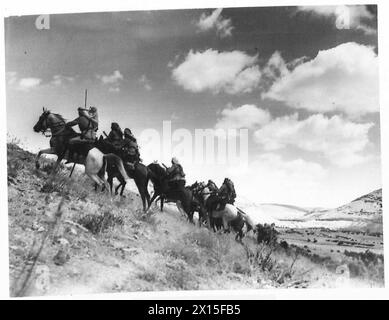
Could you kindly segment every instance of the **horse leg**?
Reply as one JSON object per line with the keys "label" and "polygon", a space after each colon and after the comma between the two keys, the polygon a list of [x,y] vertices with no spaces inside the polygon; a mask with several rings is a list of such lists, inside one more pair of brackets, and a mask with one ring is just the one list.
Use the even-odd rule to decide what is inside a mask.
{"label": "horse leg", "polygon": [[121,182],[122,187],[121,188],[120,196],[124,197],[123,196],[124,190],[125,190],[126,182],[125,180],[122,184]]}
{"label": "horse leg", "polygon": [[63,159],[64,158],[62,154],[61,156],[58,156],[57,160],[52,170],[51,175],[54,175],[56,173],[59,166],[59,165]]}
{"label": "horse leg", "polygon": [[139,193],[141,197],[143,206],[143,211],[145,212],[147,211],[146,196],[146,195],[143,184],[142,184],[136,179],[135,178],[135,183],[137,187]]}
{"label": "horse leg", "polygon": [[[115,195],[119,194],[118,193],[119,188],[122,186],[122,180],[121,182],[119,178],[118,181],[119,179],[119,184],[115,189]],[[109,182],[111,190],[112,190],[113,186],[113,178],[112,178],[107,182]]]}
{"label": "horse leg", "polygon": [[164,203],[164,199],[161,195],[160,200],[161,202],[160,207],[160,211],[163,212]]}
{"label": "horse leg", "polygon": [[224,233],[228,233],[230,232],[229,225],[227,220],[224,216],[222,217],[223,229]]}
{"label": "horse leg", "polygon": [[147,210],[149,210],[151,206],[151,205],[153,202],[158,196],[158,194],[156,193],[154,193],[150,201],[149,200],[149,204]]}

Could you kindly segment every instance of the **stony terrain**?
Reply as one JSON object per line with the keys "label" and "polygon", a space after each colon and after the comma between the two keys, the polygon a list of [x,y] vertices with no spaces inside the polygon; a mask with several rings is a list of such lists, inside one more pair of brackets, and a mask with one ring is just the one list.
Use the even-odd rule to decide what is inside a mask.
{"label": "stony terrain", "polygon": [[[69,294],[107,292],[213,289],[242,289],[328,287],[372,287],[383,286],[383,256],[364,249],[372,249],[369,243],[382,247],[382,238],[361,238],[356,234],[348,234],[348,238],[356,239],[355,246],[345,242],[352,240],[340,238],[342,233],[322,230],[278,228],[279,234],[278,245],[258,244],[253,233],[248,233],[242,244],[235,241],[232,234],[216,234],[203,227],[194,226],[171,205],[162,213],[155,208],[145,215],[140,211],[140,199],[135,193],[127,191],[126,198],[111,198],[108,194],[94,191],[92,184],[82,173],[76,173],[69,179],[69,168],[62,167],[59,173],[53,178],[48,177],[53,162],[47,159],[40,170],[35,169],[32,154],[21,149],[15,144],[8,144],[8,183],[9,215],[10,292],[11,296]],[[330,243],[338,250],[319,250],[320,245],[327,244],[326,240],[343,241],[344,246],[334,242]],[[352,248],[358,248],[362,253],[345,253]],[[308,238],[310,245],[318,246],[317,250],[307,246]]]}

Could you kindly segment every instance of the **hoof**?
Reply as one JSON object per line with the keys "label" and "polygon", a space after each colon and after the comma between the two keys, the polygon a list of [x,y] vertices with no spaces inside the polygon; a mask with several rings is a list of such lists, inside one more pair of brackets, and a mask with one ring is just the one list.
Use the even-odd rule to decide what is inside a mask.
{"label": "hoof", "polygon": [[37,170],[40,169],[40,164],[37,162],[36,161],[35,166]]}

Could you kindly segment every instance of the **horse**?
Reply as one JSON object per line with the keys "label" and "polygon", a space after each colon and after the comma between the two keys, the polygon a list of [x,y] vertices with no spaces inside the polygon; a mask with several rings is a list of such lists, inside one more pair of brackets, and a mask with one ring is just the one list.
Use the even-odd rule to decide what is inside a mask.
{"label": "horse", "polygon": [[[50,154],[57,155],[57,160],[52,172],[53,175],[56,171],[61,161],[65,158],[69,140],[78,135],[72,128],[67,127],[64,118],[58,114],[52,113],[43,107],[43,112],[38,121],[32,129],[36,132],[41,132],[44,134],[49,128],[51,132],[50,148],[39,151],[35,161],[36,168],[39,169],[39,159],[42,154]],[[86,156],[76,163],[83,164],[85,167],[85,172],[98,186],[105,186],[109,191],[109,186],[105,178],[105,173],[108,165],[112,165],[117,167],[124,180],[130,180],[124,168],[122,160],[116,155],[111,153],[105,154],[102,152],[91,143],[88,149]]]}
{"label": "horse", "polygon": [[53,173],[56,171],[60,163],[65,157],[69,140],[79,135],[71,127],[67,127],[64,118],[60,115],[55,113],[51,113],[48,109],[43,108],[43,112],[39,118],[38,122],[34,125],[33,129],[36,133],[40,132],[44,134],[50,129],[51,133],[50,148],[44,149],[39,151],[35,160],[35,165],[38,170],[40,166],[39,159],[42,154],[50,154],[55,155],[58,157],[55,165],[53,169]]}
{"label": "horse", "polygon": [[209,187],[204,187],[201,193],[202,197],[202,202],[207,211],[207,221],[209,228],[213,229],[213,231],[217,231],[216,230],[215,226],[220,218],[222,227],[224,230],[224,232],[229,232],[231,227],[237,234],[235,239],[241,241],[244,236],[243,229],[245,224],[247,228],[247,232],[255,228],[255,224],[251,220],[247,214],[242,211],[242,210],[231,204],[226,204],[223,210],[215,210],[210,204],[214,201],[214,197],[218,197],[207,188]]}
{"label": "horse", "polygon": [[154,188],[154,193],[150,201],[149,209],[154,200],[155,200],[159,197],[161,204],[161,211],[163,211],[163,205],[164,201],[176,203],[177,207],[180,212],[184,212],[187,216],[189,221],[193,224],[193,216],[195,211],[199,205],[198,201],[194,198],[193,193],[189,188],[185,188],[177,193],[176,191],[170,189],[168,185],[168,176],[165,168],[164,168],[155,162],[147,166],[149,171],[149,175],[150,179],[153,184]]}
{"label": "horse", "polygon": [[[147,167],[143,164],[139,162],[133,164],[128,162],[129,158],[129,155],[131,155],[125,147],[119,149],[115,148],[112,144],[108,143],[101,136],[96,143],[96,145],[99,149],[105,153],[112,153],[118,155],[123,161],[125,170],[128,176],[133,179],[136,185],[142,200],[143,208],[144,212],[148,211],[146,206],[150,204],[150,196],[147,188],[149,180],[149,173]],[[123,196],[124,189],[126,185],[126,180],[124,179],[117,166],[108,164],[107,169],[108,179],[109,186],[112,194],[113,183],[113,179],[116,178],[119,180],[119,185],[115,189],[115,193],[117,196],[120,186],[121,188],[120,196]]]}

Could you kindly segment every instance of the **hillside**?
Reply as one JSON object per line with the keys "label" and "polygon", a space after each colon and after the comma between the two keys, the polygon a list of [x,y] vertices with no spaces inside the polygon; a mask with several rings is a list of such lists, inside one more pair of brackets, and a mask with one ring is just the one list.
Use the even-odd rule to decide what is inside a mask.
{"label": "hillside", "polygon": [[172,206],[168,206],[163,213],[154,208],[146,215],[142,213],[139,196],[127,190],[125,198],[111,198],[105,193],[95,192],[91,181],[82,174],[76,173],[69,179],[69,168],[63,167],[52,180],[47,173],[52,168],[53,162],[45,159],[41,170],[37,171],[34,165],[34,155],[21,149],[16,144],[8,144],[8,184],[9,223],[10,293],[14,296],[140,291],[219,289],[246,289],[308,287],[362,287],[381,286],[381,275],[369,278],[359,262],[353,262],[358,268],[353,277],[338,272],[338,267],[352,261],[347,258],[334,260],[328,256],[324,261],[312,255],[305,249],[294,246],[271,246],[257,243],[252,232],[245,237],[243,245],[235,241],[232,234],[218,234],[191,224]]}
{"label": "hillside", "polygon": [[373,233],[373,231],[382,233],[383,229],[382,208],[382,189],[379,189],[356,199],[347,204],[334,209],[329,210],[315,211],[307,215],[306,220],[310,221],[325,222],[333,222],[344,228],[353,228],[363,230],[370,229]]}

